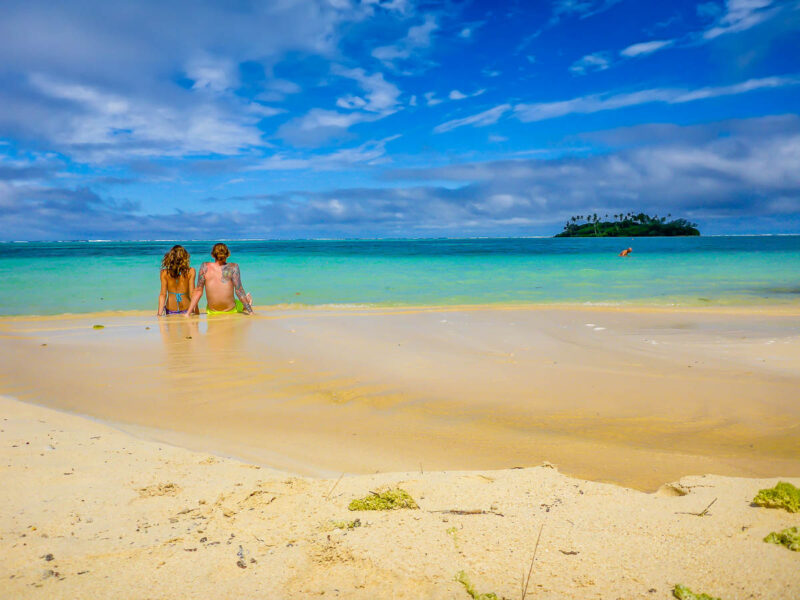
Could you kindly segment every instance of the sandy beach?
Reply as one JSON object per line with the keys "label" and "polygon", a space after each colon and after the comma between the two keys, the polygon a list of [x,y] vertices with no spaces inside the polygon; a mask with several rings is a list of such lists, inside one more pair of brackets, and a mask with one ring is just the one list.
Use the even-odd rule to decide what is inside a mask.
{"label": "sandy beach", "polygon": [[[761,542],[768,532],[799,524],[795,514],[750,506],[754,493],[783,479],[800,484],[800,315],[790,308],[678,309],[531,306],[397,309],[366,308],[271,308],[252,317],[163,319],[140,313],[0,318],[0,390],[2,401],[3,516],[0,525],[1,578],[13,597],[208,597],[211,589],[244,595],[441,598],[469,597],[455,577],[462,570],[478,592],[518,599],[522,572],[529,567],[539,528],[544,525],[529,598],[667,598],[676,582],[724,598],[788,598],[798,594],[796,553]],[[384,512],[350,512],[349,501],[395,485],[409,491],[421,509]],[[361,527],[336,528],[357,518]]]}
{"label": "sandy beach", "polygon": [[[0,455],[3,467],[0,526],[0,572],[5,598],[192,598],[225,597],[470,598],[455,576],[462,571],[479,593],[495,592],[499,597],[519,598],[522,575],[528,571],[540,528],[541,538],[530,580],[528,598],[669,598],[676,582],[725,598],[791,598],[800,594],[797,576],[798,554],[761,540],[770,532],[798,523],[797,516],[783,511],[749,506],[758,489],[773,485],[776,480],[703,476],[685,477],[650,494],[621,487],[570,478],[547,466],[499,471],[416,472],[347,476],[338,480],[301,478],[237,461],[138,439],[101,423],[1,398]],[[349,511],[348,502],[382,488],[401,486],[419,503],[419,510]],[[447,511],[486,511],[482,514],[453,514]],[[697,516],[713,501],[705,516]],[[358,518],[360,526],[347,529]]]}

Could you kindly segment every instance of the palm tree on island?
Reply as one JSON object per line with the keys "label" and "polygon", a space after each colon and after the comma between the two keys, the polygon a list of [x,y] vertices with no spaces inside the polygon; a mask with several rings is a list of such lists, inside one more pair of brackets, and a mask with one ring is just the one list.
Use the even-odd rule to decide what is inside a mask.
{"label": "palm tree on island", "polygon": [[[566,223],[562,232],[558,233],[555,237],[641,237],[664,236],[700,236],[698,225],[683,218],[667,221],[671,217],[671,213],[665,217],[651,216],[644,213],[636,214],[629,212],[611,215],[614,221],[600,220],[597,214],[572,216]],[[604,218],[609,219],[607,213]]]}

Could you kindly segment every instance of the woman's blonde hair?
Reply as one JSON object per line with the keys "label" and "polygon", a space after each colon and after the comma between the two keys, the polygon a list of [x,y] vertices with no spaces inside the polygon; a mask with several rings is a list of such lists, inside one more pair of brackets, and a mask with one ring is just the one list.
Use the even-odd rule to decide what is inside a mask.
{"label": "woman's blonde hair", "polygon": [[182,275],[189,272],[190,266],[190,255],[182,245],[175,245],[172,249],[165,254],[162,261],[162,269],[167,271],[170,277],[177,279]]}

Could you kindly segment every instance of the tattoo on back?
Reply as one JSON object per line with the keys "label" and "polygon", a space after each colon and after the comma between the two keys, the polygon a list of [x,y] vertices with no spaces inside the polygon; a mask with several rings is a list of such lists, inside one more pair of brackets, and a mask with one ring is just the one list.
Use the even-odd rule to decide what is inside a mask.
{"label": "tattoo on back", "polygon": [[238,264],[234,263],[224,265],[222,269],[222,282],[227,283],[228,281],[232,281],[236,295],[242,303],[245,311],[249,313],[252,312],[252,307],[245,291],[242,285],[240,270]]}

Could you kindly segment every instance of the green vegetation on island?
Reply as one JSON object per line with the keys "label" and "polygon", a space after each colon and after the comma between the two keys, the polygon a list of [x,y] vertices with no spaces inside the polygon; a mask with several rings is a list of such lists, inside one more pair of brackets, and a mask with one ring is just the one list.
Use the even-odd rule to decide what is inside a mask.
{"label": "green vegetation on island", "polygon": [[554,237],[635,237],[658,236],[700,236],[698,225],[681,218],[668,221],[670,214],[666,217],[650,216],[643,213],[623,213],[611,215],[615,220],[610,221],[607,213],[604,221],[595,213],[590,215],[577,215],[570,218],[565,225],[564,230]]}
{"label": "green vegetation on island", "polygon": [[753,505],[770,508],[782,508],[792,513],[800,512],[800,489],[788,482],[779,482],[772,488],[764,489],[760,490],[753,500]]}

